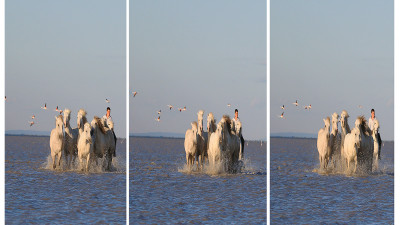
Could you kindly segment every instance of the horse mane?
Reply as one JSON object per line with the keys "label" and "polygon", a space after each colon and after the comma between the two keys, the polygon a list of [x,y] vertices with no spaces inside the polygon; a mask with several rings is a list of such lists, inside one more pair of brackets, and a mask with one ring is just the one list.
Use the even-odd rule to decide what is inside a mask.
{"label": "horse mane", "polygon": [[224,119],[227,125],[228,131],[231,131],[231,120],[229,116],[230,115],[225,115],[227,114],[223,115],[223,119]]}
{"label": "horse mane", "polygon": [[96,116],[94,116],[94,119],[99,128],[103,134],[106,134],[106,131],[104,125],[103,127],[103,123],[102,123],[100,118]]}
{"label": "horse mane", "polygon": [[328,122],[329,124],[330,122],[330,117],[328,117],[330,116],[326,117],[326,119]]}
{"label": "horse mane", "polygon": [[366,121],[365,117],[362,115],[363,116],[358,116],[357,119],[360,120],[361,130],[364,134],[369,135],[370,135],[371,132]]}
{"label": "horse mane", "polygon": [[339,117],[337,113],[335,111],[332,115],[332,121],[334,117],[335,118],[337,119]]}
{"label": "horse mane", "polygon": [[212,120],[211,122],[211,126],[214,131],[216,130],[216,125],[215,120]]}
{"label": "horse mane", "polygon": [[347,111],[345,110],[343,110],[341,114],[341,116],[348,118],[349,116]]}
{"label": "horse mane", "polygon": [[199,110],[197,114],[198,116],[198,120],[202,119],[204,114],[204,110]]}
{"label": "horse mane", "polygon": [[85,116],[87,115],[87,113],[84,109],[80,109],[78,112],[78,114],[82,114],[80,115]]}
{"label": "horse mane", "polygon": [[87,118],[86,117],[87,113],[84,109],[80,109],[78,112],[78,114],[81,114],[82,116],[82,121],[84,125],[87,121]]}
{"label": "horse mane", "polygon": [[70,110],[66,108],[64,111],[64,115],[70,115],[71,113],[71,111]]}
{"label": "horse mane", "polygon": [[207,123],[208,121],[209,117],[211,121],[209,122],[211,122],[211,126],[212,130],[216,131],[214,130],[216,130],[216,126],[214,116],[212,112],[210,112],[207,117]]}

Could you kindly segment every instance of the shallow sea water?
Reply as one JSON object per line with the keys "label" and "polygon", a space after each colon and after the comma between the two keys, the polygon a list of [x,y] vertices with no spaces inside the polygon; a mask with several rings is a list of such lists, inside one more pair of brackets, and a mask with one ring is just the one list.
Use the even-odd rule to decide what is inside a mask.
{"label": "shallow sea water", "polygon": [[349,174],[342,172],[336,172],[330,168],[327,173],[319,170],[318,151],[316,145],[316,139],[282,138],[271,138],[270,155],[271,155],[270,206],[271,224],[394,224],[394,142],[384,142],[381,154],[381,159],[378,170],[370,174]]}
{"label": "shallow sea water", "polygon": [[66,170],[60,169],[52,170],[49,143],[49,137],[19,136],[5,136],[5,224],[96,224],[126,224],[126,178],[125,169],[126,149],[125,139],[118,139],[116,148],[117,157],[113,159],[114,172],[105,172],[93,167],[91,173],[84,173],[79,170]]}
{"label": "shallow sea water", "polygon": [[266,145],[261,146],[260,142],[250,142],[245,148],[245,167],[240,174],[210,173],[191,171],[186,168],[186,163],[184,147],[184,139],[160,138],[148,138],[130,137],[130,223],[135,224],[194,223],[213,223],[266,224]]}

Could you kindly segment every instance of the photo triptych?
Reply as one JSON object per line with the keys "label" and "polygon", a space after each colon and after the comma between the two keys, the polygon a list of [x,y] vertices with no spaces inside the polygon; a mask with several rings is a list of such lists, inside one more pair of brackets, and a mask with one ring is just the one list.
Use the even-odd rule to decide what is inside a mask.
{"label": "photo triptych", "polygon": [[4,0],[4,133],[3,137],[4,151],[4,195],[2,221],[7,224],[366,224],[394,224],[394,67],[394,1],[347,1],[323,2],[316,0],[192,1],[176,0],[60,1]]}

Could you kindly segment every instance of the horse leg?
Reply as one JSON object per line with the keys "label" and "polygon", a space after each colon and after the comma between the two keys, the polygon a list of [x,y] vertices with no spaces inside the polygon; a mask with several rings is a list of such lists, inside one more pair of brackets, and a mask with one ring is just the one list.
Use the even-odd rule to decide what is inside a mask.
{"label": "horse leg", "polygon": [[354,162],[355,160],[354,166],[355,164],[354,168],[353,173],[356,173],[357,165],[357,160],[358,162],[357,157],[356,155]]}
{"label": "horse leg", "polygon": [[86,164],[87,162],[86,167],[86,172],[90,171],[89,170],[90,156],[91,155],[90,152],[87,156],[87,160]]}
{"label": "horse leg", "polygon": [[61,151],[58,155],[58,164],[60,168],[61,166],[61,161],[62,153]]}
{"label": "horse leg", "polygon": [[55,156],[55,154],[51,154],[52,159],[53,163],[53,169],[57,168],[56,167]]}
{"label": "horse leg", "polygon": [[79,160],[79,167],[82,172],[84,167],[83,164],[83,157],[80,155],[78,156]]}
{"label": "horse leg", "polygon": [[106,154],[107,167],[107,171],[111,171],[112,154],[111,154],[110,150],[111,151],[109,148]]}
{"label": "horse leg", "polygon": [[202,170],[203,166],[203,155],[201,155],[203,154],[199,155],[199,160],[200,170]]}

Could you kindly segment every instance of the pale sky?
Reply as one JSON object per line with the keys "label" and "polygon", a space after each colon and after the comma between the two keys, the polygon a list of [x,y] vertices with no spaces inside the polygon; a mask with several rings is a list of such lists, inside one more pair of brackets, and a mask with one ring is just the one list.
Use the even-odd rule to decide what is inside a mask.
{"label": "pale sky", "polygon": [[[355,118],[359,115],[365,115],[368,120],[370,116],[370,109],[374,108],[381,127],[380,132],[383,140],[393,140],[394,136],[394,29],[393,1],[374,1],[368,0],[346,1],[329,1],[311,0],[307,1],[285,0],[271,0],[271,53],[271,133],[286,132],[317,133],[324,125],[321,119],[335,112],[339,114],[343,109],[347,110],[350,116],[349,120],[350,128],[354,127]],[[301,108],[297,109],[292,103],[298,100]],[[312,104],[310,111],[305,110],[303,106]],[[278,118],[283,111],[286,119]],[[284,103],[286,110],[279,109]]]}
{"label": "pale sky", "polygon": [[[5,115],[6,119],[5,130],[24,130],[51,131],[55,126],[54,116],[58,114],[54,110],[58,104],[61,109],[68,108],[72,110],[71,121],[71,126],[76,127],[76,121],[77,111],[81,108],[87,109],[89,122],[96,115],[102,117],[106,112],[106,106],[111,107],[111,115],[115,124],[115,130],[117,137],[126,137],[126,70],[126,4],[125,0],[108,1],[104,0],[65,0],[59,1],[45,0],[41,1],[21,0],[14,0],[5,2],[5,92],[8,100],[5,109]],[[28,122],[32,115],[36,116],[35,125],[30,127]],[[40,107],[47,103],[49,110],[44,111]],[[112,102],[106,104],[106,98]]]}
{"label": "pale sky", "polygon": [[[205,113],[203,124],[206,128],[206,114],[213,112],[218,123],[224,113],[233,117],[235,108],[239,109],[239,117],[242,122],[244,138],[254,140],[265,139],[266,135],[266,4],[265,0],[245,1],[222,0],[218,1],[204,0],[187,1],[183,0],[159,1],[131,1],[130,7],[130,92],[137,91],[137,96],[130,95],[130,133],[169,132],[184,134],[190,127],[191,122],[197,120],[197,111],[203,109]],[[180,113],[176,108],[186,106],[188,110]],[[162,112],[160,122],[156,122],[160,108]],[[167,107],[168,103],[175,107],[170,111]]]}

